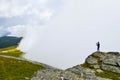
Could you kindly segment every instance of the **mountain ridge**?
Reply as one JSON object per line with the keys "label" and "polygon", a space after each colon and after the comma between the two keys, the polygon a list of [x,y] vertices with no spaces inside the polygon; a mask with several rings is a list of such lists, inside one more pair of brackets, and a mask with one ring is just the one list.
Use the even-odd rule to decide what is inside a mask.
{"label": "mountain ridge", "polygon": [[2,36],[4,37],[0,37],[0,48],[4,48],[12,46],[18,46],[20,42],[22,39],[22,37],[18,37],[10,36]]}

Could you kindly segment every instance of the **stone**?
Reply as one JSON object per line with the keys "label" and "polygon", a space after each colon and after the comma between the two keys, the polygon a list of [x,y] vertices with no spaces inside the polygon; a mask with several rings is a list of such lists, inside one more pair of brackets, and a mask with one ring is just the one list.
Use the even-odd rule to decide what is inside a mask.
{"label": "stone", "polygon": [[97,69],[96,72],[100,73],[105,72],[103,70],[99,69]]}
{"label": "stone", "polygon": [[109,55],[106,55],[105,59],[103,61],[104,64],[107,64],[116,65],[117,59],[117,57],[116,56],[112,54],[107,54]]}
{"label": "stone", "polygon": [[105,53],[103,52],[97,52],[93,53],[93,55],[94,56],[100,59],[101,60],[103,60],[105,57]]}
{"label": "stone", "polygon": [[111,79],[105,78],[97,77],[97,80],[113,80]]}
{"label": "stone", "polygon": [[93,65],[94,69],[99,69],[100,67],[100,65],[96,64],[97,65]]}
{"label": "stone", "polygon": [[120,65],[120,56],[117,57],[117,63],[119,67]]}
{"label": "stone", "polygon": [[104,70],[111,71],[111,72],[120,74],[120,67],[117,67],[112,65],[102,64],[102,67],[100,67]]}
{"label": "stone", "polygon": [[80,78],[80,76],[75,74],[76,73],[73,73],[69,71],[55,70],[50,70],[46,69],[48,70],[44,70],[36,72],[32,78],[30,79],[33,80],[42,80],[40,79],[45,80],[76,80]]}
{"label": "stone", "polygon": [[87,63],[90,64],[97,64],[98,63],[97,59],[91,56],[89,56],[86,60]]}

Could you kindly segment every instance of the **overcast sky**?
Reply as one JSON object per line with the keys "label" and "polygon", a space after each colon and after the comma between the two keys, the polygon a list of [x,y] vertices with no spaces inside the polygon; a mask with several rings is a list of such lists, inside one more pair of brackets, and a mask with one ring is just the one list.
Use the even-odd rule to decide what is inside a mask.
{"label": "overcast sky", "polygon": [[91,53],[96,51],[96,42],[100,40],[101,46],[101,51],[106,51],[104,52],[112,51],[116,51],[120,52],[120,45],[119,47],[120,41],[119,35],[120,33],[120,21],[120,1],[118,0],[63,0],[65,1],[59,0],[36,0],[36,2],[32,0],[0,0],[0,32],[0,36],[8,34],[10,35],[19,36],[23,36],[24,38],[18,48],[27,53],[25,57],[29,59],[34,60],[48,64],[53,66],[56,67],[64,69],[79,64],[83,63],[86,57],[91,54]]}

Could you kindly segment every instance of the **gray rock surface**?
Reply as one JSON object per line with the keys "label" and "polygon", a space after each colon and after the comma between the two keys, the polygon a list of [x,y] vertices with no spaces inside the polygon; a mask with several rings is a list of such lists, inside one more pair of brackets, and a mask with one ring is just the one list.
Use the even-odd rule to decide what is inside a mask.
{"label": "gray rock surface", "polygon": [[102,67],[100,67],[104,70],[110,71],[115,73],[119,73],[120,75],[120,67],[117,67],[112,65],[102,64]]}
{"label": "gray rock surface", "polygon": [[84,64],[90,65],[87,67],[91,67],[95,69],[100,68],[104,70],[110,71],[116,73],[120,73],[120,54],[117,52],[110,52],[106,53],[102,52],[96,52],[91,55],[86,59],[86,63]]}
{"label": "gray rock surface", "polygon": [[102,69],[105,70],[110,71],[116,73],[120,73],[120,54],[119,54],[115,52],[111,52],[107,54],[102,62],[103,62],[101,66]]}
{"label": "gray rock surface", "polygon": [[98,62],[97,58],[93,57],[94,56],[89,56],[86,60],[88,64],[92,64],[90,65],[94,64],[97,64]]}
{"label": "gray rock surface", "polygon": [[120,56],[117,57],[117,63],[119,67],[120,65]]}
{"label": "gray rock surface", "polygon": [[80,75],[81,78],[87,80],[98,80],[96,76],[95,77],[95,73],[94,70],[88,69],[89,68],[84,68],[79,65],[76,66],[72,68],[67,69],[67,70],[72,72],[78,75]]}
{"label": "gray rock surface", "polygon": [[117,60],[117,56],[112,54],[107,54],[109,55],[106,55],[103,61],[104,64],[116,65]]}
{"label": "gray rock surface", "polygon": [[46,70],[39,71],[35,73],[31,79],[32,80],[63,80],[61,79],[68,80],[79,80],[80,78],[80,76],[73,73],[69,71],[55,70],[46,69]]}

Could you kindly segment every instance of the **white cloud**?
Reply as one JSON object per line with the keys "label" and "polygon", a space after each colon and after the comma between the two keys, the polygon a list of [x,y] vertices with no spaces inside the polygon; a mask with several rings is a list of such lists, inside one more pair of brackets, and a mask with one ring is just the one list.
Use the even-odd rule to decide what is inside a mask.
{"label": "white cloud", "polygon": [[[120,32],[119,24],[120,18],[120,8],[119,10],[120,5],[120,1],[118,0],[66,0],[62,2],[65,2],[63,11],[57,16],[56,17],[56,13],[60,12],[61,4],[61,0],[8,0],[0,0],[0,17],[7,18],[12,18],[17,17],[18,20],[25,21],[26,25],[22,25],[19,23],[21,22],[16,20],[16,19],[12,21],[8,20],[7,22],[13,23],[17,23],[11,26],[10,26],[9,30],[12,34],[10,35],[24,35],[24,38],[18,48],[25,52],[30,53],[25,55],[25,57],[52,65],[61,68],[65,68],[78,64],[82,63],[86,57],[87,56],[92,52],[96,50],[95,42],[96,43],[99,39],[102,44],[101,49],[105,51],[120,51],[119,45],[117,44],[120,44],[120,40],[119,36]],[[7,27],[5,30],[4,25],[0,25],[3,26],[0,30],[4,29],[3,32],[7,31]],[[47,24],[45,23],[50,19],[51,19]],[[24,32],[27,34],[22,33],[22,34],[18,32]],[[52,16],[55,16],[52,20],[51,18]],[[47,25],[42,25],[45,24]]]}
{"label": "white cloud", "polygon": [[[0,0],[0,17],[10,17],[19,16],[23,16],[27,15],[35,17],[35,16],[39,16],[42,17],[41,13],[46,12],[52,13],[50,11],[54,12],[52,11],[54,11],[56,7],[52,8],[54,7],[52,7],[54,3],[54,0],[49,0],[51,1],[45,0],[35,0],[37,1],[31,0]],[[51,16],[50,14],[49,16]]]}
{"label": "white cloud", "polygon": [[62,13],[58,14],[60,15],[56,17],[49,22],[46,26],[46,30],[42,32],[44,33],[43,35],[44,37],[39,36],[38,32],[42,30],[35,31],[37,32],[37,39],[35,39],[34,44],[29,52],[29,50],[28,49],[29,54],[26,54],[25,57],[26,57],[33,60],[39,61],[52,65],[56,67],[62,68],[64,69],[81,63],[84,62],[85,58],[93,52],[96,51],[96,47],[95,43],[98,41],[102,42],[101,43],[101,50],[104,51],[120,51],[119,45],[117,44],[120,44],[120,40],[119,36],[120,32],[120,23],[119,25],[120,17],[120,11],[119,9],[120,5],[120,1],[118,0],[115,1],[111,0],[68,0],[64,2],[67,2]]}
{"label": "white cloud", "polygon": [[35,48],[33,47],[37,45],[36,44],[37,41],[38,43],[42,36],[43,24],[44,24],[54,15],[55,17],[56,13],[56,12],[60,11],[60,5],[61,0],[57,1],[57,0],[26,0],[0,0],[0,23],[1,21],[0,25],[4,27],[0,27],[0,36],[4,36],[7,33],[9,33],[10,36],[18,36],[18,37],[22,36],[23,38],[18,48],[24,52],[28,53]]}
{"label": "white cloud", "polygon": [[7,30],[8,29],[6,29],[2,26],[0,26],[0,37],[10,34]]}
{"label": "white cloud", "polygon": [[9,36],[11,36],[22,37],[20,36],[24,37],[26,33],[28,27],[23,25],[15,25],[17,26],[9,27],[8,26],[7,31],[10,32]]}
{"label": "white cloud", "polygon": [[25,4],[27,5],[23,4],[25,5],[21,4],[26,2],[24,1],[23,3],[23,0],[22,1],[14,0],[0,0],[0,17],[7,17],[20,16],[25,14],[29,7],[29,4]]}
{"label": "white cloud", "polygon": [[53,15],[56,15],[56,12],[60,10],[59,4],[61,4],[61,0],[58,1],[54,0],[34,0],[36,1],[32,0],[0,0],[0,18],[3,23],[0,24],[2,26],[0,30],[1,32],[1,36],[5,35],[7,32],[12,33],[8,35],[12,36],[16,36],[20,37],[20,36],[24,37],[20,44],[19,48],[24,51],[27,52],[32,49],[36,41],[37,40],[41,37],[38,36],[40,36],[40,32],[42,32],[41,30],[41,26],[47,22]]}
{"label": "white cloud", "polygon": [[[22,37],[24,32],[25,32],[21,26],[21,28],[17,26],[23,25],[22,26],[26,27],[25,26],[27,27],[27,25],[33,25],[31,26],[36,25],[34,26],[40,25],[38,26],[45,24],[47,20],[48,21],[51,17],[53,15],[55,15],[55,11],[57,10],[59,6],[55,6],[54,8],[53,4],[57,3],[56,2],[55,0],[35,0],[37,1],[31,0],[0,0],[0,16],[1,22],[3,18],[4,23],[0,25],[4,27],[4,29],[8,29],[7,27],[10,27],[9,28],[9,30],[6,30],[12,33],[10,34],[14,35],[12,34],[16,35],[14,34],[18,35],[18,33],[19,33],[19,37],[21,35]],[[16,31],[21,31],[19,32]],[[6,24],[7,26],[6,28]],[[24,29],[26,29],[25,27]]]}
{"label": "white cloud", "polygon": [[[37,30],[39,30],[34,27],[30,25],[29,24],[29,28],[27,28],[26,33],[23,37],[24,37],[20,44],[18,49],[22,50],[24,52],[29,53],[30,50],[35,49],[33,48],[34,46],[36,40],[37,42],[38,36],[39,34],[40,36],[40,32],[38,35],[37,31],[38,32]],[[37,27],[38,27],[38,26],[37,25]]]}

